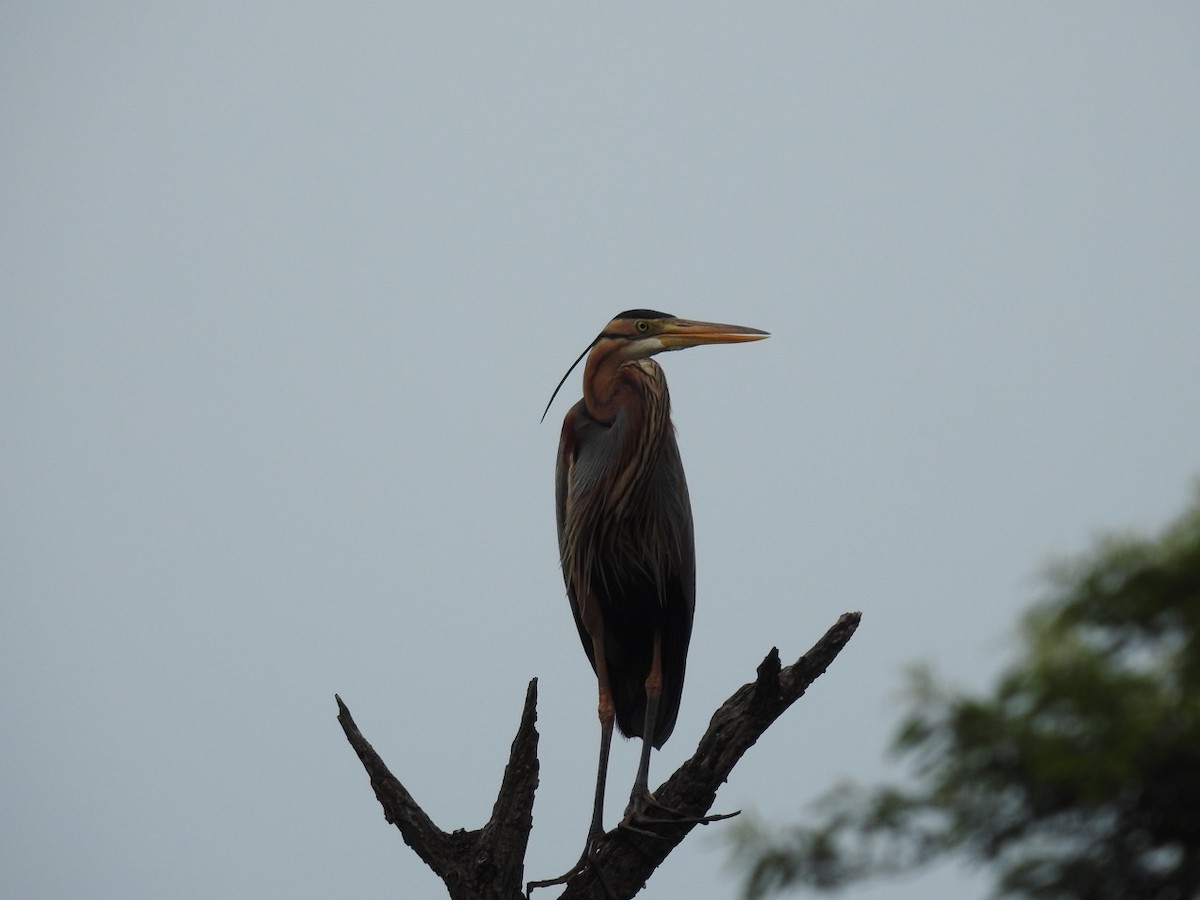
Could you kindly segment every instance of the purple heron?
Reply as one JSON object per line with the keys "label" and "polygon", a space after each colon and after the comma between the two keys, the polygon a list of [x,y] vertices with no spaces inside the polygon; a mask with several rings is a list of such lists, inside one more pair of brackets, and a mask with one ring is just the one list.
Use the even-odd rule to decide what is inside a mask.
{"label": "purple heron", "polygon": [[673,731],[679,710],[694,612],[695,586],[693,523],[686,481],[670,415],[669,395],[663,370],[651,357],[659,353],[707,344],[747,342],[767,338],[768,332],[746,327],[685,320],[654,310],[636,309],[623,312],[611,320],[568,371],[587,355],[583,378],[583,397],[565,414],[559,446],[556,477],[556,508],[561,567],[578,634],[597,678],[601,743],[592,816],[583,858],[564,879],[594,861],[597,839],[603,835],[602,816],[613,721],[625,736],[642,738],[640,760],[623,826],[647,820],[646,811],[658,808],[648,787],[650,749],[661,748]]}

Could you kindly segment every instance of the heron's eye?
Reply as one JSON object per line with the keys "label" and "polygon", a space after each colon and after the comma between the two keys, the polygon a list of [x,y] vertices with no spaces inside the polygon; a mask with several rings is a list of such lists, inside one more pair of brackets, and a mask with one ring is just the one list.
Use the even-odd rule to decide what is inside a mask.
{"label": "heron's eye", "polygon": [[644,320],[638,320],[635,324],[636,330],[640,333],[645,333],[649,328],[649,324]]}

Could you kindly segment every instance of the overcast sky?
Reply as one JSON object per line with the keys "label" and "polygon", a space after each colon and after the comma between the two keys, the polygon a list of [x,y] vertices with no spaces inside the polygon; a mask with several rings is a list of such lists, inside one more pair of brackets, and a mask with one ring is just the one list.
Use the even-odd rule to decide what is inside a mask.
{"label": "overcast sky", "polygon": [[[22,899],[440,897],[441,886],[386,822],[335,720],[335,690],[388,763],[443,828],[479,827],[488,817],[529,678],[538,677],[541,778],[526,876],[551,877],[576,860],[588,822],[597,738],[594,679],[578,641],[557,568],[552,473],[561,417],[580,392],[576,373],[542,425],[537,420],[557,378],[614,312],[634,306],[768,329],[769,341],[663,357],[697,522],[698,608],[681,719],[650,772],[656,784],[691,753],[711,714],[774,645],[794,660],[845,610],[863,610],[863,627],[832,668],[744,759],[716,802],[785,822],[841,777],[879,780],[908,665],[924,660],[964,687],[984,687],[1014,649],[1013,629],[1047,562],[1113,529],[1157,529],[1185,506],[1200,468],[1200,10],[1195,3],[651,4],[39,4],[0,7],[0,414],[5,437],[0,468],[0,896]],[[719,825],[693,834],[652,879],[644,897],[736,897]],[[986,878],[945,869],[928,878],[845,892],[845,900],[985,897]],[[615,747],[606,823],[618,820],[637,764],[637,741]]]}

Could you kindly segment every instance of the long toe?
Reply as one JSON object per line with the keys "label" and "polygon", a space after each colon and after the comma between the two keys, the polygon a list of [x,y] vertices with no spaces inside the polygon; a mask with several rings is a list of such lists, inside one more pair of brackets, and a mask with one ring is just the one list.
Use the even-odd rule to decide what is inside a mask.
{"label": "long toe", "polygon": [[619,827],[642,834],[655,835],[644,827],[648,825],[675,824],[705,825],[739,815],[740,810],[725,814],[716,814],[700,816],[691,816],[661,803],[648,791],[634,793],[631,798]]}
{"label": "long toe", "polygon": [[600,863],[600,858],[604,834],[590,835],[583,851],[577,863],[566,872],[556,878],[527,882],[525,897],[529,900],[532,891],[539,888],[565,884],[577,875],[589,869],[595,873],[610,900],[615,900],[615,896],[607,880]]}

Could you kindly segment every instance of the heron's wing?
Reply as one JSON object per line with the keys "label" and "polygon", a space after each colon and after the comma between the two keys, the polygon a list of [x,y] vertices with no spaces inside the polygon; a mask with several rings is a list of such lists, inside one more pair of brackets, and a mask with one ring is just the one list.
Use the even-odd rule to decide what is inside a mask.
{"label": "heron's wing", "polygon": [[572,407],[565,415],[559,441],[556,468],[556,488],[555,493],[557,530],[560,550],[560,561],[564,562],[563,545],[570,476],[575,457],[574,423],[576,408]]}
{"label": "heron's wing", "polygon": [[579,512],[584,484],[594,482],[587,459],[580,465],[580,451],[588,442],[590,433],[598,426],[587,413],[585,404],[581,399],[565,415],[559,444],[556,471],[556,518],[561,564],[568,597],[580,640],[591,664],[595,667],[593,642],[583,623],[577,589],[579,574],[571,570],[575,563],[566,546],[569,518]]}

